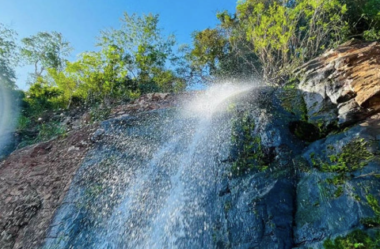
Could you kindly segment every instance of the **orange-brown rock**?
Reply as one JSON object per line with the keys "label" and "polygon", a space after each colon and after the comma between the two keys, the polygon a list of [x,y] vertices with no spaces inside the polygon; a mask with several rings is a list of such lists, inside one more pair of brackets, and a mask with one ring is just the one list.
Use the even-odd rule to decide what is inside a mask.
{"label": "orange-brown rock", "polygon": [[[339,46],[336,50],[331,50],[319,57],[310,61],[295,71],[301,79],[300,89],[305,92],[304,98],[309,111],[309,117],[313,117],[317,119],[322,116],[326,117],[326,113],[330,112],[331,120],[338,118],[341,126],[364,118],[380,110],[380,42],[365,42],[351,41]],[[337,106],[337,108],[331,108],[332,104]],[[331,109],[338,109],[335,113]]]}

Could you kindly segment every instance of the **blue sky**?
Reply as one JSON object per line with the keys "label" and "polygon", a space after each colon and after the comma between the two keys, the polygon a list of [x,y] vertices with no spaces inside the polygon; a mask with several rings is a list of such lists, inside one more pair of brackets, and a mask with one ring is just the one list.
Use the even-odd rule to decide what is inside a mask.
{"label": "blue sky", "polygon": [[[152,13],[160,15],[160,26],[164,29],[166,33],[174,33],[177,39],[180,44],[191,43],[191,33],[196,30],[202,30],[209,27],[214,27],[217,22],[216,12],[226,10],[233,13],[236,5],[236,0],[146,0],[0,0],[0,22],[10,27],[18,32],[20,38],[26,37],[35,34],[40,31],[56,31],[61,32],[74,48],[73,54],[70,60],[74,60],[80,52],[95,50],[94,44],[98,35],[101,30],[111,27],[119,28],[119,20],[122,16],[123,12],[143,14],[141,13]],[[27,88],[25,82],[27,77],[27,73],[32,71],[30,67],[17,68],[18,85],[22,90]]]}

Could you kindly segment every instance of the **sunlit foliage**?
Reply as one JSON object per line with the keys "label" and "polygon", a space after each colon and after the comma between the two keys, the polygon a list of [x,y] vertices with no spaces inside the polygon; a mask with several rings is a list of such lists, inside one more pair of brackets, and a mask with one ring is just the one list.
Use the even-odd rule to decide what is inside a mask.
{"label": "sunlit foliage", "polygon": [[33,65],[34,67],[33,80],[36,80],[37,78],[42,76],[46,69],[51,68],[58,70],[62,70],[64,66],[67,57],[70,53],[72,49],[70,46],[69,42],[65,41],[61,33],[55,32],[40,32],[36,34],[36,35],[22,39],[21,56],[26,64]]}

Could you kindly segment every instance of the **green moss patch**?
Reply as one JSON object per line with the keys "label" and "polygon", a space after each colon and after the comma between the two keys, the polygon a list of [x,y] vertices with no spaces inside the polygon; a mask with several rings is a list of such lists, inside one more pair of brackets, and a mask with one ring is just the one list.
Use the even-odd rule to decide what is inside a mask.
{"label": "green moss patch", "polygon": [[340,236],[334,239],[335,240],[327,239],[323,244],[324,248],[327,249],[357,249],[355,248],[364,249],[373,249],[380,248],[380,237],[379,233],[373,238],[363,231],[359,230],[357,230],[348,234],[347,236],[343,237]]}
{"label": "green moss patch", "polygon": [[242,117],[237,118],[234,123],[232,129],[232,142],[233,146],[237,152],[237,155],[233,163],[231,170],[234,175],[242,175],[246,173],[255,168],[257,168],[263,171],[267,169],[267,165],[265,163],[265,155],[262,147],[261,140],[260,136],[254,136],[255,123],[251,116],[247,113],[243,113]]}
{"label": "green moss patch", "polygon": [[369,227],[379,227],[380,225],[380,207],[378,201],[374,196],[369,194],[369,195],[366,196],[366,201],[367,199],[368,204],[372,209],[375,215],[374,217],[366,218],[362,219],[361,222],[364,226]]}
{"label": "green moss patch", "polygon": [[349,173],[361,169],[367,165],[374,155],[367,149],[368,143],[363,139],[356,139],[343,146],[341,153],[334,154],[334,147],[328,145],[328,149],[333,152],[333,153],[328,156],[328,160],[324,161],[319,158],[315,158],[315,153],[310,153],[310,158],[313,166],[324,172],[338,173],[333,178],[327,179],[327,182],[331,184],[338,185],[344,184],[344,182],[352,177]]}
{"label": "green moss patch", "polygon": [[325,172],[330,172],[343,173],[352,172],[361,169],[367,165],[369,160],[373,158],[373,154],[367,150],[367,142],[362,139],[357,139],[352,141],[343,147],[341,153],[334,155],[334,154],[329,156],[329,162],[323,162],[321,165],[321,170]]}
{"label": "green moss patch", "polygon": [[[331,198],[338,198],[345,193],[344,183],[353,178],[352,172],[359,170],[366,166],[369,162],[375,156],[367,149],[368,143],[363,139],[355,139],[350,142],[341,148],[341,152],[337,153],[335,152],[335,148],[331,145],[327,147],[328,152],[326,153],[330,154],[327,158],[327,160],[323,160],[315,155],[315,153],[310,153],[310,159],[313,166],[323,172],[330,173],[336,173],[331,177],[324,180],[329,184],[333,185],[335,190],[329,194]],[[369,224],[368,227],[373,227],[375,222],[377,224],[380,219],[369,219],[363,220],[362,224]],[[354,195],[353,198],[357,199]],[[380,213],[380,207],[379,210]]]}
{"label": "green moss patch", "polygon": [[300,90],[296,89],[294,84],[290,84],[285,86],[279,97],[282,106],[287,112],[291,113],[300,117],[301,121],[306,121],[308,120],[307,113],[307,109],[306,104],[301,94]]}

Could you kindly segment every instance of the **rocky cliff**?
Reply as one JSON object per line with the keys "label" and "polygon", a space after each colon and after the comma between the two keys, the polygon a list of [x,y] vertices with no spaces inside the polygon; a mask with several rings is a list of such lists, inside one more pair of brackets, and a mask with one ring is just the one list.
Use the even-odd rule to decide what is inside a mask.
{"label": "rocky cliff", "polygon": [[224,100],[224,112],[200,120],[197,114],[188,116],[178,114],[179,98],[172,95],[160,94],[146,96],[131,105],[119,107],[113,110],[111,119],[96,125],[72,132],[63,137],[14,152],[0,165],[0,248],[143,248],[147,246],[185,248],[379,248],[380,205],[380,163],[379,159],[380,137],[380,44],[351,42],[328,52],[297,69],[295,78],[282,88],[258,87],[237,93]]}

